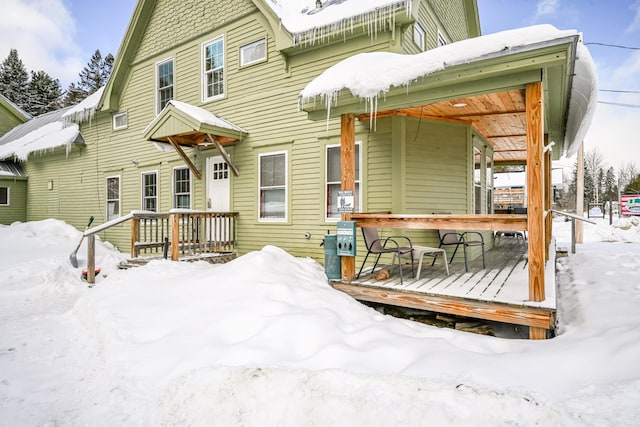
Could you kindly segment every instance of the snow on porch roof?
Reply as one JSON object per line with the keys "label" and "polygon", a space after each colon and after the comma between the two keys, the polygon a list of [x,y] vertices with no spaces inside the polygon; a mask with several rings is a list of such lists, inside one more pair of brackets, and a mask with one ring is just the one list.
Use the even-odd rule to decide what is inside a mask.
{"label": "snow on porch roof", "polygon": [[[393,87],[409,86],[420,78],[457,65],[472,63],[477,60],[499,57],[523,50],[528,47],[538,47],[559,40],[580,36],[576,30],[559,30],[550,25],[536,25],[497,33],[460,41],[418,54],[413,55],[384,52],[360,53],[335,64],[309,83],[300,93],[299,97],[301,105],[319,97],[324,100],[329,118],[331,105],[341,90],[349,90],[353,96],[366,99],[373,108],[376,104],[375,100],[389,91]],[[575,154],[591,122],[597,99],[597,78],[594,63],[586,47],[581,43],[577,43],[573,82],[569,102],[569,109],[566,126],[565,143],[569,155]]]}
{"label": "snow on porch roof", "polygon": [[245,130],[205,109],[190,104],[174,100],[170,100],[160,114],[150,122],[143,132],[145,139],[157,142],[166,142],[167,138],[182,134],[211,134],[237,140],[248,134]]}

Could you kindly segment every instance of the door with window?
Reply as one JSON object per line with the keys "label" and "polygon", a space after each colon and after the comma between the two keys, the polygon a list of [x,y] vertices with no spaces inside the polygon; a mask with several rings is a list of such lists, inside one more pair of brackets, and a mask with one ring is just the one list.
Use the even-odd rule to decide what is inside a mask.
{"label": "door with window", "polygon": [[[207,193],[206,204],[208,211],[217,212],[230,212],[230,170],[229,166],[224,160],[222,156],[216,156],[207,158],[206,167],[206,174],[207,180],[206,189]],[[229,241],[231,235],[231,218],[220,217],[212,219],[209,232],[212,243],[222,246]]]}

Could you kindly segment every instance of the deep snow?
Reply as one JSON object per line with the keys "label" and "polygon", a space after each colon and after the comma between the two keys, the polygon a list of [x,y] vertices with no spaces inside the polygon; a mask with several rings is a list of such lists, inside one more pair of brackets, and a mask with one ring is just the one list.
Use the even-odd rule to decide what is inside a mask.
{"label": "deep snow", "polygon": [[[602,219],[597,226],[585,225],[585,244],[578,246],[578,253],[559,260],[559,336],[546,341],[504,339],[433,327],[384,315],[329,287],[321,266],[311,259],[296,258],[271,245],[224,265],[154,261],[144,267],[124,271],[115,267],[123,256],[107,244],[98,242],[98,263],[103,269],[94,288],[88,288],[67,260],[81,233],[61,221],[49,220],[0,227],[0,426],[41,425],[234,425],[257,426],[345,425],[354,426],[397,425],[499,425],[636,426],[640,413],[640,227],[627,221],[628,231],[611,227]],[[555,235],[559,242],[569,241],[569,222],[554,221]]]}

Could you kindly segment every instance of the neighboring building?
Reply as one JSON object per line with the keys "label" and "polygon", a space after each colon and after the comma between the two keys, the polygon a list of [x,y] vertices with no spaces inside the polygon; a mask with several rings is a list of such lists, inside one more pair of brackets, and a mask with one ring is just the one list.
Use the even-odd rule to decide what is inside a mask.
{"label": "neighboring building", "polygon": [[[495,212],[506,211],[512,210],[517,207],[526,207],[526,172],[504,172],[494,174],[494,191],[493,200]],[[553,192],[552,203],[556,203],[563,188],[564,182],[562,169],[552,169],[552,188]]]}
{"label": "neighboring building", "polygon": [[[5,225],[10,224],[16,221],[26,221],[26,195],[27,189],[26,174],[21,166],[12,161],[0,161],[0,223]],[[17,126],[30,120],[31,116],[25,112],[4,96],[0,94],[0,138]]]}

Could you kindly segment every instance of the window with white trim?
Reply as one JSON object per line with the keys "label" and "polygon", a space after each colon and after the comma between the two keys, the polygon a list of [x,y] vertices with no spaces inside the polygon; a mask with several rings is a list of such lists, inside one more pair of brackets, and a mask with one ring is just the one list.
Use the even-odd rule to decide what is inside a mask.
{"label": "window with white trim", "polygon": [[473,173],[474,177],[474,213],[478,214],[482,213],[482,203],[481,199],[482,191],[481,170],[482,164],[482,157],[481,150],[476,147],[473,148],[474,158],[474,169]]}
{"label": "window with white trim", "polygon": [[148,172],[142,173],[142,209],[149,211],[157,212],[158,208],[158,187],[157,172],[153,171],[154,172]]}
{"label": "window with white trim", "polygon": [[156,96],[157,113],[160,113],[169,101],[173,99],[174,93],[174,63],[172,58],[156,64],[157,71],[156,76],[156,82],[157,98]]}
{"label": "window with white trim", "polygon": [[125,112],[121,112],[123,113],[118,113],[113,115],[113,130],[123,129],[127,127],[127,113]]}
{"label": "window with white trim", "polygon": [[[341,216],[338,210],[338,193],[341,188],[341,146],[339,145],[328,145],[326,148],[326,164],[325,187],[325,219],[328,221],[338,221]],[[360,142],[356,142],[355,151],[355,172],[354,176],[355,182],[355,211],[361,211],[361,170],[360,166],[361,162],[361,157]]]}
{"label": "window with white trim", "polygon": [[120,207],[121,203],[120,198],[121,191],[120,190],[120,176],[113,176],[111,177],[107,177],[106,182],[106,202],[107,212],[106,217],[108,222],[109,221],[120,217]]}
{"label": "window with white trim", "polygon": [[414,43],[418,46],[421,51],[425,51],[426,39],[426,32],[424,28],[418,23],[417,22],[414,24],[413,33],[413,37]]}
{"label": "window with white trim", "polygon": [[489,214],[493,213],[493,178],[492,157],[487,155],[485,159],[486,163],[486,213]]}
{"label": "window with white trim", "polygon": [[439,31],[438,30],[437,37],[437,46],[440,47],[448,44],[448,43],[444,35]]}
{"label": "window with white trim", "polygon": [[10,204],[10,188],[8,187],[0,187],[0,206],[9,206]]}
{"label": "window with white trim", "polygon": [[288,205],[287,200],[287,152],[277,152],[273,153],[259,154],[259,221],[286,221]]}
{"label": "window with white trim", "polygon": [[240,47],[240,65],[245,66],[264,61],[266,60],[266,39],[264,38],[254,42],[244,45]]}
{"label": "window with white trim", "polygon": [[221,36],[214,40],[203,44],[203,52],[202,56],[203,60],[203,101],[215,99],[224,96],[224,38]]}
{"label": "window with white trim", "polygon": [[179,167],[174,169],[173,176],[173,208],[180,209],[191,209],[191,171],[186,167]]}

